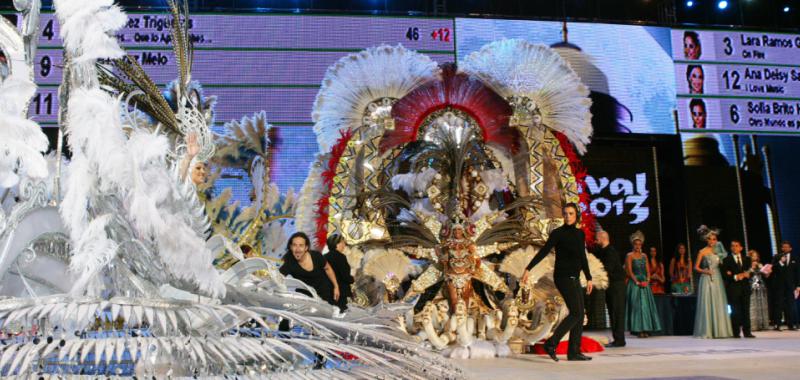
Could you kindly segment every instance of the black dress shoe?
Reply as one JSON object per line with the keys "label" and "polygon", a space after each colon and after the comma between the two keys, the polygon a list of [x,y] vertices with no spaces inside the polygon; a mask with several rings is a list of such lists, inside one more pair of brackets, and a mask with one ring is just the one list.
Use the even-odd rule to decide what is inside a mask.
{"label": "black dress shoe", "polygon": [[746,338],[755,338],[757,337],[752,334],[747,334],[743,336]]}
{"label": "black dress shoe", "polygon": [[552,346],[547,343],[546,343],[542,346],[544,350],[547,354],[553,361],[558,362],[559,360],[557,356],[556,355],[556,347]]}
{"label": "black dress shoe", "polygon": [[625,347],[626,344],[624,343],[619,343],[615,341],[613,342],[611,342],[604,345],[604,347],[608,348],[612,348]]}
{"label": "black dress shoe", "polygon": [[592,358],[581,353],[578,354],[574,356],[570,356],[568,357],[568,361],[587,361],[592,360]]}
{"label": "black dress shoe", "polygon": [[737,338],[738,339],[742,337],[739,335],[733,335],[732,338]]}

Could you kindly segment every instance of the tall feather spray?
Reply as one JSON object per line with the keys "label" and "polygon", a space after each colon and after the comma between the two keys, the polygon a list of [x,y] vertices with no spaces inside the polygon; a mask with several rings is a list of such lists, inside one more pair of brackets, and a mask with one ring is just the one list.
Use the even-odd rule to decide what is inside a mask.
{"label": "tall feather spray", "polygon": [[585,152],[592,133],[589,91],[565,60],[555,51],[544,45],[536,45],[520,39],[504,39],[487,44],[479,50],[467,56],[459,65],[462,70],[483,80],[506,99],[512,96],[525,96],[533,100],[541,113],[542,123],[546,126],[567,136],[581,154]]}

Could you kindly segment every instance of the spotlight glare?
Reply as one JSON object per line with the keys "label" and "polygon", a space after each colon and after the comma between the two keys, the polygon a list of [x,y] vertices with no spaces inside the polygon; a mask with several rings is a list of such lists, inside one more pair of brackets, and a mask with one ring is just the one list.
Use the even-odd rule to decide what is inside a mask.
{"label": "spotlight glare", "polygon": [[790,11],[790,7],[789,6],[785,6],[783,9],[784,14],[785,13],[788,13]]}
{"label": "spotlight glare", "polygon": [[727,8],[728,6],[728,1],[723,0],[718,2],[718,8],[721,10],[723,10]]}
{"label": "spotlight glare", "polygon": [[686,2],[686,6],[689,8],[693,7],[694,3],[692,0],[690,0]]}

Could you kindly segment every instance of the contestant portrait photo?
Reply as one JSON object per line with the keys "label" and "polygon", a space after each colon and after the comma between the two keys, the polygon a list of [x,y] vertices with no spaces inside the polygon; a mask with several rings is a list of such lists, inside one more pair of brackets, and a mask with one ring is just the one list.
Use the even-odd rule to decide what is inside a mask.
{"label": "contestant portrait photo", "polygon": [[701,56],[702,52],[701,44],[699,36],[697,32],[693,31],[685,31],[683,37],[683,44],[684,58],[688,60],[699,60]]}
{"label": "contestant portrait photo", "polygon": [[688,65],[686,69],[686,77],[688,88],[689,94],[704,94],[704,71],[701,65]]}
{"label": "contestant portrait photo", "polygon": [[689,109],[692,122],[692,128],[699,129],[705,129],[706,127],[707,114],[705,102],[701,99],[692,99],[689,104]]}

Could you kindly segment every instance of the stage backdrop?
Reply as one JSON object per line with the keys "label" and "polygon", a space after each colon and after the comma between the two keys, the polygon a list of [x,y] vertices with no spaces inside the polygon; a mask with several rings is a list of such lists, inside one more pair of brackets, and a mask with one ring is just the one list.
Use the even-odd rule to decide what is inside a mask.
{"label": "stage backdrop", "polygon": [[519,38],[535,43],[555,47],[592,91],[593,105],[592,109],[595,134],[631,133],[674,134],[676,130],[673,118],[675,87],[669,28],[589,23],[567,23],[568,39],[564,42],[563,23],[551,21],[503,20],[456,18],[457,53],[460,60],[490,42],[505,38]]}
{"label": "stage backdrop", "polygon": [[653,149],[646,145],[620,147],[615,145],[599,144],[592,144],[583,161],[588,173],[586,181],[592,199],[590,206],[602,228],[609,232],[614,246],[623,253],[630,252],[629,236],[638,229],[646,235],[646,247],[655,246],[661,253],[662,245],[660,227],[660,210],[657,193]]}

